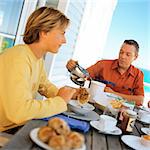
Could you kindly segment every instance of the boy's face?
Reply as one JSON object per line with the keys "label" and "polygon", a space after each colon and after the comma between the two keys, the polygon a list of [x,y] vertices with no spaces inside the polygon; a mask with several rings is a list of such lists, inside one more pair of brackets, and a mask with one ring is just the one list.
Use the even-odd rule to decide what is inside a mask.
{"label": "boy's face", "polygon": [[45,44],[44,46],[47,52],[56,53],[57,53],[59,48],[60,48],[62,44],[66,43],[65,33],[65,29],[63,29],[55,28],[50,31],[51,32],[44,33],[44,37],[42,39],[44,44]]}

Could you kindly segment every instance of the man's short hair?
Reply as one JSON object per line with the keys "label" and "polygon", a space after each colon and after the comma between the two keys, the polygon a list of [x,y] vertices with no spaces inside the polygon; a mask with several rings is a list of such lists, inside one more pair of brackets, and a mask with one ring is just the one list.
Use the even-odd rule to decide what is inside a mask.
{"label": "man's short hair", "polygon": [[138,42],[135,41],[135,40],[129,39],[131,40],[125,40],[124,43],[131,45],[133,45],[136,49],[137,52],[139,52],[139,46]]}

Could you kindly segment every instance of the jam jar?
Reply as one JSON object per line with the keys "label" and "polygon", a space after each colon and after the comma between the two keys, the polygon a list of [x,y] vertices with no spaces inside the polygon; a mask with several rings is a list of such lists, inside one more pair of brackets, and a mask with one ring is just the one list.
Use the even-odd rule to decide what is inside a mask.
{"label": "jam jar", "polygon": [[124,133],[131,133],[133,130],[134,125],[137,117],[137,113],[135,111],[129,110],[125,110],[127,111],[123,112],[122,116],[123,114],[123,120],[121,122],[121,126],[120,127]]}

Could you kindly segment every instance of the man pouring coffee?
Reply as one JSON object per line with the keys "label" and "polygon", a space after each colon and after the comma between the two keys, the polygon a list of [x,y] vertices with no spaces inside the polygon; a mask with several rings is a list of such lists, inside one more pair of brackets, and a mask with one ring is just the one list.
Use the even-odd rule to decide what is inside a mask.
{"label": "man pouring coffee", "polygon": [[[97,62],[93,65],[87,68],[88,73],[89,71],[90,77],[94,80],[96,80],[102,82],[106,84],[106,86],[104,90],[106,92],[112,93],[122,97],[128,100],[129,101],[134,101],[136,105],[141,105],[143,104],[144,94],[143,75],[142,71],[132,65],[132,62],[137,59],[139,50],[139,44],[134,40],[125,40],[121,46],[118,59],[112,60],[101,60]],[[77,61],[71,60],[69,60],[66,66],[68,70],[72,70],[75,66],[77,63]]]}

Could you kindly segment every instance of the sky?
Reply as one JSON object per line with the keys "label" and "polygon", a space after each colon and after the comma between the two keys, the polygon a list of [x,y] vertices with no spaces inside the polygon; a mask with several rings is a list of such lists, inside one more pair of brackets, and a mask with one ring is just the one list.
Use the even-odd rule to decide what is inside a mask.
{"label": "sky", "polygon": [[118,53],[120,49],[121,45],[125,39],[132,39],[136,40],[139,44],[140,48],[139,56],[137,60],[135,61],[134,65],[150,70],[150,58],[149,60],[150,54],[150,0],[118,0],[115,10],[113,14],[112,21],[109,30],[103,53],[103,58],[116,58],[118,57]]}

